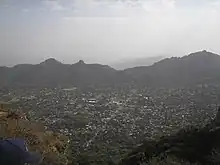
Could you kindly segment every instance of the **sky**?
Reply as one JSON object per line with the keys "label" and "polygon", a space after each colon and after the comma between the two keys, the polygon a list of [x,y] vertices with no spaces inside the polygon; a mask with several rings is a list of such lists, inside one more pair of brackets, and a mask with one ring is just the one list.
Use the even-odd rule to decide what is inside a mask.
{"label": "sky", "polygon": [[220,0],[0,0],[0,65],[9,66],[22,63],[38,63],[48,58],[55,58],[64,63],[74,63],[81,59],[88,63],[98,63],[109,64],[129,59],[138,58],[142,58],[165,55],[166,56],[182,56],[187,54],[205,49],[216,53],[220,53]]}

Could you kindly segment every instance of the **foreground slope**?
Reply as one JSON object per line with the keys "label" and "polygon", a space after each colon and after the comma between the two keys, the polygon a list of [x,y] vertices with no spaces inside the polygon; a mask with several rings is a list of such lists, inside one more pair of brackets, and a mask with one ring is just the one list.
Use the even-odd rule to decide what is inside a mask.
{"label": "foreground slope", "polygon": [[176,134],[166,137],[162,137],[158,140],[152,141],[146,140],[142,145],[138,147],[125,157],[120,163],[120,165],[138,165],[144,163],[148,163],[155,159],[165,160],[168,157],[173,157],[180,160],[185,160],[183,161],[188,162],[202,164],[207,165],[214,164],[220,164],[220,117],[219,119],[220,113],[220,108],[216,117],[216,118],[204,127],[202,128],[191,127],[181,130]]}
{"label": "foreground slope", "polygon": [[0,111],[0,138],[2,139],[13,138],[20,138],[25,139],[28,145],[30,150],[33,151],[39,152],[42,156],[42,160],[41,165],[67,165],[68,163],[68,138],[62,135],[47,131],[43,128],[45,127],[39,123],[34,123],[24,119],[19,113],[11,113]]}

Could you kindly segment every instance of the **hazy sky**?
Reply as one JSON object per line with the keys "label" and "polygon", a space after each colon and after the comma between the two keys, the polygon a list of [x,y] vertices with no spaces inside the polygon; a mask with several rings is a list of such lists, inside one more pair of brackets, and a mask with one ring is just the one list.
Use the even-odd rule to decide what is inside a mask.
{"label": "hazy sky", "polygon": [[66,63],[73,63],[81,58],[87,62],[109,63],[126,58],[155,56],[160,55],[168,55],[179,56],[205,49],[220,53],[220,0],[0,0],[0,65],[13,65],[17,63],[37,63],[47,58],[52,57]]}

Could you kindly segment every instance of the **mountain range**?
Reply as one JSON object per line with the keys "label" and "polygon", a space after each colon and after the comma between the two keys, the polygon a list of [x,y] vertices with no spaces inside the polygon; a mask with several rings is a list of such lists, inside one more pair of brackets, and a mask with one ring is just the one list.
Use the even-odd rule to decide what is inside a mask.
{"label": "mountain range", "polygon": [[0,86],[68,86],[72,85],[77,86],[100,85],[118,85],[126,83],[134,83],[138,85],[167,86],[181,86],[208,83],[219,83],[220,77],[219,70],[220,72],[220,56],[211,52],[203,51],[193,53],[183,57],[177,57],[167,58],[148,66],[143,66],[131,68],[119,71],[107,65],[95,64],[87,64],[81,60],[74,64],[64,64],[52,58],[36,65],[26,64],[22,64],[11,67],[0,67]]}
{"label": "mountain range", "polygon": [[167,58],[160,61],[150,66],[146,67],[138,67],[124,70],[126,73],[134,78],[140,84],[144,84],[160,86],[172,86],[179,85],[177,86],[188,85],[200,84],[207,83],[218,83],[220,79],[220,74],[218,73],[220,70],[220,56],[218,55],[204,50],[199,52],[189,54],[189,55],[181,57],[177,57]]}

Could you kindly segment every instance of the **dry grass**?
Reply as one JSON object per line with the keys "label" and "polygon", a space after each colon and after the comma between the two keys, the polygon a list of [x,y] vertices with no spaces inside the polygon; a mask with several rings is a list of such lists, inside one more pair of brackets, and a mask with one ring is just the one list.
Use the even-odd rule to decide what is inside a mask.
{"label": "dry grass", "polygon": [[2,139],[9,138],[24,138],[28,144],[31,151],[37,151],[41,153],[43,158],[42,165],[47,165],[51,164],[56,165],[64,165],[68,164],[68,143],[67,145],[68,138],[59,134],[58,134],[51,132],[46,132],[43,125],[42,125],[38,123],[33,123],[29,121],[21,119],[7,118],[6,114],[1,116],[0,117],[0,136]]}

